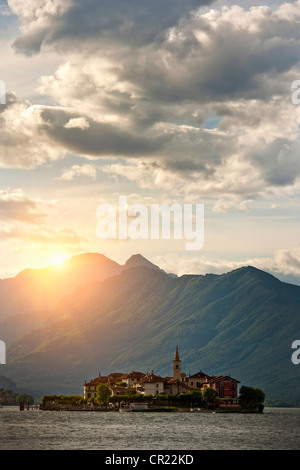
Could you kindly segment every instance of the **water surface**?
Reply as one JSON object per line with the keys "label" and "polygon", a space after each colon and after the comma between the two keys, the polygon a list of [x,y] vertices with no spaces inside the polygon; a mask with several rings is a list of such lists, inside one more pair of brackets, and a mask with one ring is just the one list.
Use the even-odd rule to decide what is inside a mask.
{"label": "water surface", "polygon": [[62,411],[54,412],[35,410],[20,411],[17,407],[2,407],[0,411],[0,450],[169,450],[300,450],[300,409],[266,408],[263,414],[161,413],[75,412]]}

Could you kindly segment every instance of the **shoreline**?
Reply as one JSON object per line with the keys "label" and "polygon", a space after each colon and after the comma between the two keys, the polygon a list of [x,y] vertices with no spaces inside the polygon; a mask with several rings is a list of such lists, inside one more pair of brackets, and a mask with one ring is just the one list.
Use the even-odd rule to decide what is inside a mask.
{"label": "shoreline", "polygon": [[159,407],[140,410],[141,409],[134,409],[126,410],[118,408],[114,409],[96,408],[62,407],[51,407],[47,408],[40,407],[39,410],[42,411],[63,411],[86,412],[93,412],[116,413],[177,413],[200,414],[262,414],[264,410],[252,409],[208,409],[176,408],[159,408]]}

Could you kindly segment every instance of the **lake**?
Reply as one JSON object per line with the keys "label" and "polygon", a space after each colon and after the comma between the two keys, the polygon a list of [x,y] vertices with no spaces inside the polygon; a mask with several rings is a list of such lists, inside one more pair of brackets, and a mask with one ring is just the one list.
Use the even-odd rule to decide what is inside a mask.
{"label": "lake", "polygon": [[131,413],[105,412],[77,412],[65,411],[55,412],[35,410],[19,411],[18,407],[2,407],[0,411],[0,450],[7,450],[175,450],[300,450],[300,409],[276,408],[265,408],[264,414],[173,413],[149,413],[145,412]]}

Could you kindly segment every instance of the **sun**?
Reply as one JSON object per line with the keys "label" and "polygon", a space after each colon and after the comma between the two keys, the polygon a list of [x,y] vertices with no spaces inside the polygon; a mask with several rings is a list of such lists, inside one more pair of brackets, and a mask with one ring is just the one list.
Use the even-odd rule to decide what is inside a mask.
{"label": "sun", "polygon": [[61,266],[65,260],[66,258],[64,254],[58,253],[54,255],[53,256],[51,261],[51,265],[52,264],[56,266]]}

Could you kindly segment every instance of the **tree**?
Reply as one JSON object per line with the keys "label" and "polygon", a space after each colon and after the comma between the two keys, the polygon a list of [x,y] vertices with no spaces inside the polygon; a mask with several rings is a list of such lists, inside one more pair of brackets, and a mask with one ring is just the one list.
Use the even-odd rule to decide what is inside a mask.
{"label": "tree", "polygon": [[252,387],[250,386],[243,386],[240,388],[240,392],[239,401],[243,404],[250,405],[256,405],[261,404],[264,402],[265,398],[265,394],[261,389]]}
{"label": "tree", "polygon": [[196,403],[201,404],[203,397],[203,395],[201,391],[199,390],[193,390],[189,392],[189,397],[190,395],[193,404]]}
{"label": "tree", "polygon": [[4,396],[5,398],[4,405],[19,405],[20,401],[24,401],[25,404],[29,403],[31,406],[34,402],[34,398],[30,395],[26,393],[19,394],[8,389],[7,390],[1,389],[0,392],[0,396]]}
{"label": "tree", "polygon": [[180,393],[177,395],[177,399],[179,402],[188,406],[190,404],[191,400],[190,394],[188,393]]}
{"label": "tree", "polygon": [[213,403],[214,403],[218,394],[217,391],[211,388],[206,386],[203,391],[202,393],[202,397],[204,402]]}
{"label": "tree", "polygon": [[116,386],[121,387],[127,388],[125,387],[127,387],[127,383],[125,382],[118,382],[117,381]]}
{"label": "tree", "polygon": [[111,392],[109,384],[99,384],[97,387],[97,393],[96,400],[94,401],[100,405],[102,404],[107,405],[109,402],[111,394]]}

